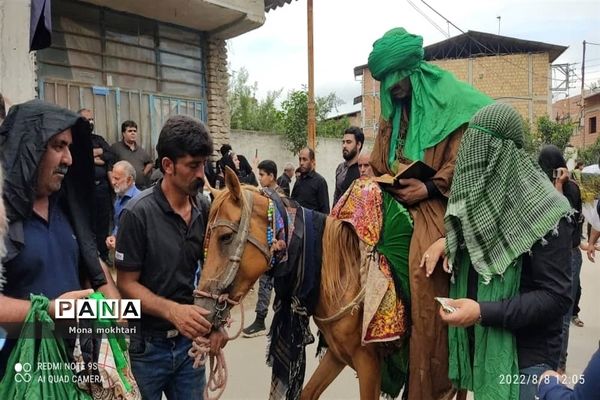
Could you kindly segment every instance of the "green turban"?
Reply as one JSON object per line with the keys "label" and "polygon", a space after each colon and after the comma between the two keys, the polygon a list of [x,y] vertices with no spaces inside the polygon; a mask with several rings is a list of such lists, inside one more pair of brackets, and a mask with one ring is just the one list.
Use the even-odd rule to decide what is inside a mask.
{"label": "green turban", "polygon": [[450,73],[424,61],[423,40],[421,36],[410,34],[403,28],[396,28],[387,32],[373,44],[373,49],[368,59],[368,66],[374,78],[380,82],[381,117],[392,124],[392,135],[390,143],[388,164],[394,169],[401,119],[401,103],[393,99],[391,89],[407,76],[411,81],[412,91],[410,113],[406,141],[403,145],[404,156],[411,160],[422,160],[425,150],[438,144],[462,125],[468,122],[477,111],[484,106],[492,103],[492,99],[472,87],[466,83],[458,80]]}
{"label": "green turban", "polygon": [[389,95],[391,88],[411,73],[416,71],[424,57],[423,40],[421,36],[410,34],[403,28],[394,28],[386,33],[383,37],[377,40],[373,45],[373,49],[368,59],[368,64],[370,72],[375,79],[381,82],[380,88],[381,96],[381,112],[384,119],[389,120],[393,110],[392,99],[391,95]]}

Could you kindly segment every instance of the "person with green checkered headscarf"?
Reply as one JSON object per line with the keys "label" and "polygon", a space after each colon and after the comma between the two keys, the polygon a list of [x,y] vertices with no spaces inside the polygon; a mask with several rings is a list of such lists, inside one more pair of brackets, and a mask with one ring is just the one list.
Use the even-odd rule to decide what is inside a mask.
{"label": "person with green checkered headscarf", "polygon": [[473,391],[476,400],[534,400],[539,376],[548,369],[556,369],[561,348],[562,319],[571,304],[570,260],[572,237],[575,221],[569,201],[556,189],[537,163],[523,150],[523,120],[510,105],[497,103],[483,108],[471,120],[460,145],[445,219],[446,237],[439,240],[426,251],[434,259],[445,253],[448,265],[453,266],[453,279],[447,304],[456,310],[449,312],[438,310],[441,317],[449,326],[449,376],[456,387]]}
{"label": "person with green checkered headscarf", "polygon": [[404,28],[395,28],[386,33],[374,43],[368,62],[369,71],[380,84],[381,118],[370,161],[375,175],[396,174],[399,165],[421,160],[437,171],[433,178],[425,182],[415,179],[400,180],[400,189],[391,189],[397,199],[407,207],[415,224],[409,251],[409,276],[411,296],[411,332],[409,350],[409,400],[450,399],[455,392],[448,377],[447,329],[438,316],[434,296],[448,296],[449,277],[439,268],[430,275],[419,264],[426,249],[445,233],[443,220],[454,169],[455,159],[465,125],[480,108],[493,102],[490,98],[441,68],[424,61],[423,37],[406,32]]}

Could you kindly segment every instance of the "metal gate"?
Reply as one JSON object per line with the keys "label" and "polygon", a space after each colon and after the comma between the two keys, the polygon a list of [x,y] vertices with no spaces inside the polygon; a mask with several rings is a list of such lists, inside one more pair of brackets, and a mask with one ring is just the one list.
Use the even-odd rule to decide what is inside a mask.
{"label": "metal gate", "polygon": [[102,87],[55,80],[46,80],[40,79],[38,83],[39,97],[45,100],[67,108],[76,111],[82,108],[87,108],[93,111],[95,119],[95,132],[105,138],[109,144],[121,140],[120,126],[123,121],[132,120],[136,122],[138,127],[139,144],[154,155],[154,148],[157,142],[160,131],[164,123],[170,116],[180,114],[191,116],[206,122],[206,105],[204,100],[170,96],[165,95],[112,87]]}

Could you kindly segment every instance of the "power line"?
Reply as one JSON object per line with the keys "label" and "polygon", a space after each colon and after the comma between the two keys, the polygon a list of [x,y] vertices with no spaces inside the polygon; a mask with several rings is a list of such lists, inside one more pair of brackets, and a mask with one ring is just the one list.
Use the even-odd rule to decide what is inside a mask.
{"label": "power line", "polygon": [[429,17],[415,4],[410,0],[407,0],[408,3],[420,14],[432,25],[447,38],[450,36],[449,33],[446,32]]}
{"label": "power line", "polygon": [[[424,4],[442,18],[449,24],[451,25],[459,31],[464,34],[471,40],[481,46],[486,50],[491,53],[496,54],[500,57],[500,54],[491,49],[482,43],[467,32],[466,32],[453,23],[432,7],[423,0],[421,0]],[[520,65],[514,63],[509,60],[502,58],[499,59],[510,64],[515,67],[533,75],[535,75],[541,78],[546,79],[547,77],[536,73],[520,66]],[[554,81],[562,82],[564,80],[550,77],[550,79]]]}
{"label": "power line", "polygon": [[[575,71],[574,69],[573,72],[575,76],[576,77],[580,80],[582,80],[582,79]],[[593,89],[590,85],[586,84],[584,84],[587,88],[591,90]]]}

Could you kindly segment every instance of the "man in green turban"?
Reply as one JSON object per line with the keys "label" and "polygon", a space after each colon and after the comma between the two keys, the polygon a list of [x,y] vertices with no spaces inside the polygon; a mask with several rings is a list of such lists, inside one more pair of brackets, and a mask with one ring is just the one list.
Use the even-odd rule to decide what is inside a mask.
{"label": "man in green turban", "polygon": [[412,324],[410,342],[408,395],[410,400],[448,399],[454,397],[454,390],[448,376],[448,354],[447,331],[438,314],[434,296],[447,297],[449,289],[449,276],[440,268],[433,269],[421,268],[420,263],[430,245],[445,235],[444,216],[454,170],[455,159],[466,124],[479,109],[493,102],[490,98],[457,79],[450,73],[425,62],[422,37],[408,33],[401,27],[389,31],[374,43],[368,62],[373,77],[380,82],[381,119],[370,162],[376,175],[395,174],[400,164],[421,160],[436,170],[435,176],[425,182],[415,179],[400,180],[401,187],[393,190],[395,197],[408,207],[414,223],[414,230],[409,249],[409,272]]}

